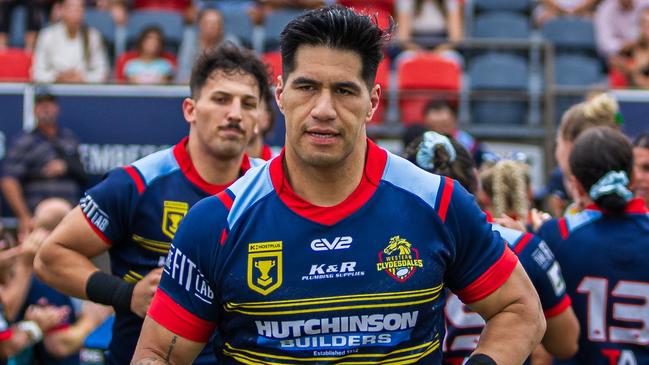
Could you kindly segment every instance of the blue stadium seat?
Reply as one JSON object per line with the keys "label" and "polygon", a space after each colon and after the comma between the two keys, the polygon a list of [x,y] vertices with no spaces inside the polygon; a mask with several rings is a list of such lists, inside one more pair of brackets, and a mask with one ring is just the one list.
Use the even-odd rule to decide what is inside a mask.
{"label": "blue stadium seat", "polygon": [[24,37],[26,32],[27,20],[27,12],[25,6],[15,6],[11,14],[11,22],[9,32],[9,44],[11,47],[22,48],[24,47]]}
{"label": "blue stadium seat", "polygon": [[115,42],[115,24],[113,19],[110,13],[91,8],[85,10],[85,21],[87,25],[98,30],[99,31],[109,47],[111,47]]}
{"label": "blue stadium seat", "polygon": [[230,7],[226,7],[221,9],[224,21],[224,29],[225,33],[231,34],[237,37],[245,46],[250,47],[252,44],[253,30],[254,26],[248,14],[240,9]]}
{"label": "blue stadium seat", "polygon": [[485,13],[477,16],[473,28],[473,36],[477,38],[521,39],[527,39],[530,35],[530,23],[527,16],[512,12],[505,12],[500,11]]}
{"label": "blue stadium seat", "polygon": [[142,31],[146,28],[154,25],[159,27],[163,31],[168,48],[167,50],[177,53],[180,44],[184,33],[184,24],[182,16],[176,12],[156,10],[140,10],[138,11],[133,11],[129,16],[127,27],[127,43],[131,46],[133,45]]}
{"label": "blue stadium seat", "polygon": [[598,59],[581,55],[572,55],[567,54],[563,55],[557,55],[555,59],[555,84],[562,86],[586,86],[595,84],[604,81],[605,77],[602,71],[601,64]]}
{"label": "blue stadium seat", "polygon": [[475,6],[477,10],[484,11],[503,11],[526,12],[530,8],[531,2],[530,0],[475,0]]}
{"label": "blue stadium seat", "polygon": [[[477,56],[470,64],[468,70],[470,81],[471,89],[475,91],[485,90],[496,91],[515,91],[526,92],[528,88],[528,66],[525,59],[514,55],[494,53]],[[523,124],[527,119],[527,101],[512,101],[510,97],[504,96],[491,96],[487,99],[483,98],[471,102],[472,122],[482,124]]]}
{"label": "blue stadium seat", "polygon": [[278,49],[280,35],[285,26],[293,19],[304,12],[301,10],[287,10],[281,9],[270,12],[266,17],[264,24],[264,47],[265,51],[270,51]]}
{"label": "blue stadium seat", "polygon": [[554,43],[559,52],[568,50],[572,51],[579,50],[595,53],[596,48],[593,20],[581,17],[564,16],[562,17],[557,17],[547,21],[542,28],[542,34],[544,38]]}

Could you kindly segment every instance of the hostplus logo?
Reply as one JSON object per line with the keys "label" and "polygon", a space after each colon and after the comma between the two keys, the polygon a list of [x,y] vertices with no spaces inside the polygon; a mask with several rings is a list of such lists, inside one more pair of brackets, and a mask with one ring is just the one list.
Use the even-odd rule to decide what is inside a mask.
{"label": "hostplus logo", "polygon": [[364,276],[365,272],[356,270],[357,262],[343,262],[340,264],[335,264],[331,265],[325,264],[319,264],[311,265],[308,275],[301,276],[303,281],[310,280],[316,280],[340,278]]}
{"label": "hostplus logo", "polygon": [[336,237],[331,241],[326,238],[322,238],[314,239],[311,243],[311,249],[314,251],[329,251],[346,249],[350,247],[353,241],[352,236],[343,236],[339,237]]}

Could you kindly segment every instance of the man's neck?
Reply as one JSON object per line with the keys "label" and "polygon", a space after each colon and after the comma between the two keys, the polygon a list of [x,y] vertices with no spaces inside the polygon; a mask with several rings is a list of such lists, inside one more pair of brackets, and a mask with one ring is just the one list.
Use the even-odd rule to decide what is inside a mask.
{"label": "man's neck", "polygon": [[329,207],[339,204],[352,194],[363,178],[365,165],[365,159],[367,148],[367,144],[364,140],[362,148],[356,148],[341,164],[329,167],[320,167],[310,165],[301,159],[288,147],[285,154],[284,169],[288,182],[298,196],[310,203],[318,206]]}
{"label": "man's neck", "polygon": [[235,158],[225,159],[220,159],[213,156],[201,146],[197,138],[190,138],[187,145],[187,151],[194,166],[199,175],[208,183],[214,185],[223,185],[228,184],[235,180],[239,177],[243,155],[242,154]]}
{"label": "man's neck", "polygon": [[264,141],[260,134],[257,136],[253,137],[247,147],[248,153],[249,156],[260,157],[263,151]]}
{"label": "man's neck", "polygon": [[53,138],[57,135],[58,129],[56,125],[42,125],[42,124],[38,126],[39,131],[44,134],[47,138]]}

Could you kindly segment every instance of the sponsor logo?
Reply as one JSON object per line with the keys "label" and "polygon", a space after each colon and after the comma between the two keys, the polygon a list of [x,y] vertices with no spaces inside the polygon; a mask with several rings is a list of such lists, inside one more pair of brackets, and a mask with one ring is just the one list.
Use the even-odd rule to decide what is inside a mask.
{"label": "sponsor logo", "polygon": [[316,239],[311,242],[311,249],[314,251],[326,251],[339,250],[346,249],[350,247],[353,241],[352,237],[348,236],[343,236],[341,237],[335,237],[333,241],[330,242],[327,238],[322,238]]}
{"label": "sponsor logo", "polygon": [[543,270],[547,270],[552,264],[555,260],[554,256],[552,252],[544,241],[541,241],[538,246],[536,250],[533,251],[532,256],[534,260]]}
{"label": "sponsor logo", "polygon": [[399,236],[395,236],[390,238],[388,246],[378,254],[379,258],[377,265],[377,271],[384,271],[396,280],[400,282],[404,282],[413,275],[417,267],[423,267],[423,260],[419,258],[418,250],[411,245],[407,240]]}
{"label": "sponsor logo", "polygon": [[214,298],[214,292],[202,273],[198,269],[196,264],[180,250],[176,248],[172,245],[166,260],[165,266],[163,270],[168,275],[187,291],[206,303],[211,304]]}
{"label": "sponsor logo", "polygon": [[248,253],[247,282],[250,289],[263,295],[267,295],[281,286],[282,282],[282,241],[275,241],[271,242],[250,243]]}
{"label": "sponsor logo", "polygon": [[163,215],[162,224],[162,231],[165,235],[171,239],[173,239],[176,232],[181,221],[187,213],[189,208],[189,204],[185,202],[173,201],[164,201]]}
{"label": "sponsor logo", "polygon": [[377,346],[393,346],[410,339],[412,329],[417,325],[418,311],[413,312],[363,315],[288,321],[255,321],[259,337],[256,342],[262,346],[279,348],[287,350],[348,350],[368,345]]}
{"label": "sponsor logo", "polygon": [[80,201],[80,206],[83,212],[93,225],[99,229],[100,231],[105,232],[109,224],[109,219],[107,214],[99,208],[98,204],[95,202],[91,196],[86,194]]}
{"label": "sponsor logo", "polygon": [[364,276],[364,271],[357,271],[356,268],[357,262],[343,262],[339,265],[326,265],[328,264],[311,265],[308,275],[302,276],[302,280],[317,280],[339,278],[351,277]]}

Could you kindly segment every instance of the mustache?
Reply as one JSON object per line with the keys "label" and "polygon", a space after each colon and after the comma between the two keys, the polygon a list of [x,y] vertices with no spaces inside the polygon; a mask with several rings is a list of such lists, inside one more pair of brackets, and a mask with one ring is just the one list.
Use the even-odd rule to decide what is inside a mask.
{"label": "mustache", "polygon": [[245,132],[239,123],[235,122],[227,122],[229,123],[223,126],[219,126],[218,129],[221,130],[231,129],[236,130],[243,134],[245,134]]}

